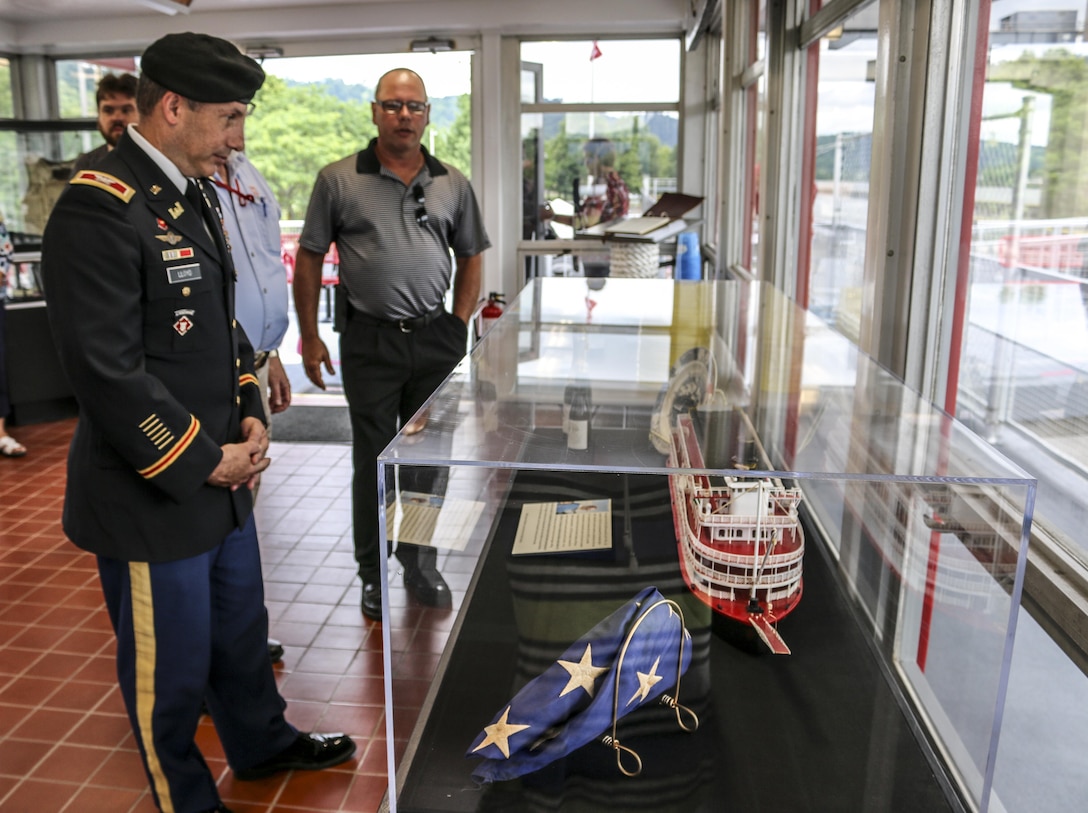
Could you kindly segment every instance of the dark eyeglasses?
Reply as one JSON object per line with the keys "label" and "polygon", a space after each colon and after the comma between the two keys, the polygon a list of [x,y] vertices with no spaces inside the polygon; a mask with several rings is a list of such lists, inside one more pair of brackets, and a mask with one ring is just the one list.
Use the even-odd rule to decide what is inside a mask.
{"label": "dark eyeglasses", "polygon": [[421,115],[427,110],[428,103],[419,101],[404,101],[392,99],[376,101],[377,103],[385,113],[393,115],[399,113],[403,107],[407,107],[410,114],[417,115]]}
{"label": "dark eyeglasses", "polygon": [[424,205],[425,201],[424,191],[422,185],[417,183],[412,190],[418,207],[415,212],[416,221],[420,226],[424,226],[429,221],[429,215]]}

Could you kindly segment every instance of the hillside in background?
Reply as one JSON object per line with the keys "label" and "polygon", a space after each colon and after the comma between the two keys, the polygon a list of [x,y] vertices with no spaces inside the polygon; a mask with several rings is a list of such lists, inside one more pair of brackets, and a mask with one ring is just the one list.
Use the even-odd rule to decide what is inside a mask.
{"label": "hillside in background", "polygon": [[[288,79],[286,83],[288,87],[316,87],[322,89],[335,98],[346,103],[364,104],[369,108],[369,103],[374,99],[373,88],[363,84],[345,82],[341,79],[328,78],[319,82],[300,82]],[[443,128],[451,126],[457,117],[458,109],[458,96],[431,98],[431,124],[436,127]]]}

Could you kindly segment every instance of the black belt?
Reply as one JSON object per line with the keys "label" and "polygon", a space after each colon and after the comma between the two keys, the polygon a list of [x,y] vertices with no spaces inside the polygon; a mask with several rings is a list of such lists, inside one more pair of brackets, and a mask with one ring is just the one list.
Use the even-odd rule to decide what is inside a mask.
{"label": "black belt", "polygon": [[260,351],[255,353],[254,358],[254,369],[259,370],[266,364],[269,358],[269,352],[265,351]]}
{"label": "black belt", "polygon": [[440,306],[423,315],[417,317],[395,320],[383,319],[371,316],[353,308],[349,309],[349,318],[360,323],[380,327],[398,328],[402,333],[410,333],[424,328],[444,313],[444,308]]}

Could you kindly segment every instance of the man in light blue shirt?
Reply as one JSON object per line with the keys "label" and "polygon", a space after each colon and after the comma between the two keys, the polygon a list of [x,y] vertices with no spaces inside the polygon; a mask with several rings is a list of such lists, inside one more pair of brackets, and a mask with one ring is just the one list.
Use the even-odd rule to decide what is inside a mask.
{"label": "man in light blue shirt", "polygon": [[288,327],[288,288],[286,270],[282,261],[279,224],[281,211],[265,179],[242,152],[234,151],[213,178],[215,182],[237,275],[236,290],[236,315],[254,348],[256,369],[268,418],[287,409],[291,400],[290,382],[278,356],[278,349]]}
{"label": "man in light blue shirt", "polygon": [[[290,383],[278,355],[278,349],[288,327],[288,287],[286,271],[282,261],[280,238],[280,209],[265,179],[242,152],[235,150],[213,176],[236,273],[235,315],[253,346],[255,369],[271,438],[271,415],[287,409],[291,401]],[[280,641],[270,638],[268,644],[269,655],[274,664],[282,658],[284,649]],[[252,490],[255,501],[259,490],[259,482]]]}

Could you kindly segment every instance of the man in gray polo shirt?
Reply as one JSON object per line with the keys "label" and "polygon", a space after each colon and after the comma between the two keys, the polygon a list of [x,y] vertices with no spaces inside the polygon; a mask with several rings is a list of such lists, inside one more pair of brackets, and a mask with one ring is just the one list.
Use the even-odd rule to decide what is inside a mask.
{"label": "man in gray polo shirt", "polygon": [[[324,167],[316,179],[299,243],[293,289],[301,336],[303,361],[307,377],[323,390],[322,366],[332,375],[331,357],[317,330],[323,257],[334,240],[340,256],[340,282],[347,299],[346,318],[340,335],[341,366],[353,431],[353,517],[355,554],[363,586],[361,610],[370,619],[381,620],[381,608],[376,458],[380,452],[442,382],[466,352],[467,328],[480,296],[481,252],[490,246],[472,188],[460,171],[435,159],[421,145],[430,110],[422,78],[408,69],[396,69],[380,77],[371,110],[379,134],[365,150]],[[423,604],[442,607],[451,605],[450,590],[435,567],[435,549],[401,543],[397,550],[408,590]],[[454,265],[452,314],[443,308]]]}

